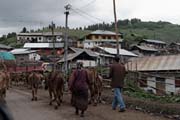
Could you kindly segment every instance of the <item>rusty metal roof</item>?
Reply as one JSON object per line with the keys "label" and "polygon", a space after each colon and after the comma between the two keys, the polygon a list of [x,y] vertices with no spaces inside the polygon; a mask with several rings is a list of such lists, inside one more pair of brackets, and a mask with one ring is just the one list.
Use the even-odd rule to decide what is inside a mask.
{"label": "rusty metal roof", "polygon": [[131,71],[137,71],[135,70],[140,71],[169,71],[180,70],[180,55],[169,55],[167,56],[154,56],[139,58],[133,58],[126,64],[126,68]]}

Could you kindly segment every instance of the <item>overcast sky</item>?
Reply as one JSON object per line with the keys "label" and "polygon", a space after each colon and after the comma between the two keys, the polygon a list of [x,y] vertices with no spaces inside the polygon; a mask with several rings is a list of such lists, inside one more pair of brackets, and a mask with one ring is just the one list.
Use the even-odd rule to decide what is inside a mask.
{"label": "overcast sky", "polygon": [[[113,0],[0,0],[0,35],[5,34],[9,32],[19,32],[24,26],[28,29],[39,28],[44,26],[48,26],[48,25],[52,20],[59,26],[64,26],[65,22],[64,7],[68,3],[72,5],[72,9],[69,16],[69,27],[75,27],[86,26],[92,24],[103,22],[109,23],[114,21],[113,12]],[[117,14],[117,19],[124,19],[139,18],[144,21],[157,21],[161,20],[164,21],[168,21],[176,24],[180,24],[180,0],[116,0]]]}

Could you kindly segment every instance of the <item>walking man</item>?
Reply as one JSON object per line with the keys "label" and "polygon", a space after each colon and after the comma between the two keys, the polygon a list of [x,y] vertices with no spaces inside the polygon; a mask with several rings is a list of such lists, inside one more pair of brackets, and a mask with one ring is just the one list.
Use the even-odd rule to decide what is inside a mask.
{"label": "walking man", "polygon": [[122,94],[122,90],[124,85],[124,80],[126,72],[125,67],[123,64],[119,63],[119,57],[115,57],[114,59],[114,63],[110,66],[110,74],[111,82],[111,86],[114,90],[114,98],[112,104],[112,109],[115,110],[116,110],[116,108],[119,104],[119,112],[124,112],[125,110],[125,104],[123,100]]}

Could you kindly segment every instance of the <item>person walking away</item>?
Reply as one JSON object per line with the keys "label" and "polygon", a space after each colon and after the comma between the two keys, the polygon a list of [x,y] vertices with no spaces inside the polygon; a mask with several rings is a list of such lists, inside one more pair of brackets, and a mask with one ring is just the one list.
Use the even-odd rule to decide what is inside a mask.
{"label": "person walking away", "polygon": [[116,108],[119,104],[119,112],[124,112],[125,110],[125,105],[122,95],[122,91],[124,84],[124,80],[126,72],[125,67],[123,64],[119,63],[119,57],[116,56],[114,59],[114,63],[110,66],[110,73],[109,77],[111,78],[111,86],[114,90],[114,96],[112,104],[112,109],[115,110],[116,110]]}
{"label": "person walking away", "polygon": [[69,82],[69,86],[72,93],[72,105],[75,107],[76,111],[76,115],[80,114],[79,113],[79,110],[81,110],[81,117],[84,117],[84,112],[87,110],[88,106],[88,89],[89,81],[88,77],[87,72],[86,70],[81,67],[83,67],[82,63],[77,63],[77,69],[72,72]]}

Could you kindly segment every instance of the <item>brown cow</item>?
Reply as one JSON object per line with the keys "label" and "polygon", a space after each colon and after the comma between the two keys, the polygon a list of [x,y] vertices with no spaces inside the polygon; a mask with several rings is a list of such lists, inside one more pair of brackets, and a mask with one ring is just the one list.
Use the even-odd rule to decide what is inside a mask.
{"label": "brown cow", "polygon": [[10,78],[11,76],[10,80],[11,78],[12,84],[13,82],[15,86],[19,86],[21,77],[21,73],[17,73],[13,72],[15,73],[11,73]]}
{"label": "brown cow", "polygon": [[6,71],[4,72],[6,79],[6,87],[8,90],[11,84],[11,80],[10,73]]}
{"label": "brown cow", "polygon": [[6,76],[4,72],[0,71],[0,99],[4,99],[6,95],[6,88],[7,90],[6,84],[7,86],[6,80]]}
{"label": "brown cow", "polygon": [[53,105],[51,104],[55,101],[56,102],[55,109],[58,109],[58,106],[60,106],[62,102],[63,93],[64,85],[64,78],[62,73],[58,71],[54,71],[56,72],[51,72],[48,78],[49,79],[46,79],[47,86],[49,89],[50,101],[49,105]]}
{"label": "brown cow", "polygon": [[39,86],[39,85],[43,79],[43,75],[39,73],[33,72],[29,75],[28,80],[30,82],[32,89],[32,101],[35,101],[33,100],[37,101],[37,93]]}
{"label": "brown cow", "polygon": [[99,75],[98,74],[96,70],[94,69],[88,69],[87,71],[89,79],[91,80],[91,85],[89,86],[90,92],[90,99],[89,103],[91,104],[92,103],[96,106],[98,102],[99,104],[101,101],[101,94],[103,89],[102,80],[103,80],[101,76]]}

